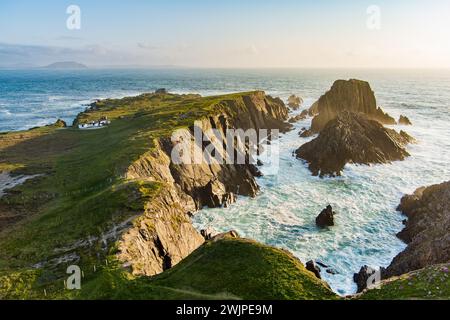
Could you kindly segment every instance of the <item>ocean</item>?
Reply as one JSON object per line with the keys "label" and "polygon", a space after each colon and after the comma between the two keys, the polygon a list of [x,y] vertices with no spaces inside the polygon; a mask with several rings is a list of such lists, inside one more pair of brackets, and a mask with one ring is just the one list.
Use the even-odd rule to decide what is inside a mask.
{"label": "ocean", "polygon": [[[261,168],[265,176],[257,179],[262,191],[255,199],[239,197],[237,203],[228,208],[204,209],[193,217],[194,225],[199,229],[211,227],[219,232],[234,229],[242,236],[287,249],[304,262],[312,259],[321,261],[337,272],[333,275],[322,270],[323,277],[337,293],[342,295],[354,293],[353,273],[358,272],[361,266],[386,266],[406,245],[394,236],[403,228],[401,215],[395,210],[402,196],[422,186],[450,180],[450,71],[412,70],[287,70],[260,70],[168,69],[60,70],[33,69],[29,70],[0,70],[0,131],[21,130],[52,123],[61,118],[69,123],[95,99],[130,96],[163,88],[175,93],[195,93],[210,95],[259,89],[285,100],[291,94],[297,94],[305,100],[303,109],[309,106],[331,87],[333,80],[355,78],[369,81],[377,97],[378,105],[397,119],[402,113],[412,121],[413,126],[390,126],[398,130],[405,130],[419,141],[407,148],[412,156],[404,161],[390,164],[367,166],[347,165],[341,178],[324,178],[312,177],[306,164],[292,156],[293,151],[312,138],[301,138],[297,135],[300,128],[309,126],[310,119],[297,123],[294,130],[280,137],[279,167],[267,163]],[[315,218],[330,203],[337,212],[335,227],[321,230],[315,226]]]}

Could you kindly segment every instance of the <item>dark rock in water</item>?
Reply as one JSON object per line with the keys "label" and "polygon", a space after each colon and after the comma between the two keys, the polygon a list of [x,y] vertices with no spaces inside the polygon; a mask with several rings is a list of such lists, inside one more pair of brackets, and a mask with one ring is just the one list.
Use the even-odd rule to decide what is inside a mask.
{"label": "dark rock in water", "polygon": [[327,175],[333,176],[340,175],[346,163],[367,164],[376,164],[387,163],[398,160],[403,160],[410,155],[404,148],[409,143],[414,142],[414,139],[404,132],[398,133],[394,130],[383,127],[379,122],[368,119],[365,114],[343,111],[334,120],[330,121],[320,133],[318,137],[310,142],[303,145],[296,151],[296,156],[307,161],[313,174],[322,176]]}
{"label": "dark rock in water", "polygon": [[301,114],[298,115],[290,118],[288,122],[291,123],[293,123],[306,119],[306,116],[305,116]]}
{"label": "dark rock in water", "polygon": [[157,94],[162,94],[164,95],[168,93],[167,89],[163,88],[159,88],[161,89],[158,89],[154,92]]}
{"label": "dark rock in water", "polygon": [[321,279],[320,269],[315,263],[313,260],[309,260],[311,261],[306,262],[306,269],[311,272],[319,279]]}
{"label": "dark rock in water", "polygon": [[258,159],[257,162],[257,166],[263,166],[263,162],[262,161]]}
{"label": "dark rock in water", "polygon": [[263,175],[261,171],[260,171],[258,167],[252,164],[249,164],[248,169],[249,167],[249,170],[253,176],[258,177],[262,177]]}
{"label": "dark rock in water", "polygon": [[303,128],[299,133],[299,136],[305,138],[310,137],[314,135],[314,131],[313,133],[310,129]]}
{"label": "dark rock in water", "polygon": [[371,276],[374,275],[377,270],[367,266],[363,266],[358,273],[355,273],[353,277],[354,282],[357,284],[357,293],[361,293],[363,291],[368,288],[368,281]]}
{"label": "dark rock in water", "polygon": [[298,109],[303,102],[303,99],[295,95],[291,95],[288,99],[288,106],[294,110],[298,110]]}
{"label": "dark rock in water", "polygon": [[399,124],[402,125],[412,125],[412,124],[408,117],[401,115],[400,116],[400,117],[398,121]]}
{"label": "dark rock in water", "polygon": [[329,226],[334,226],[334,217],[335,213],[330,205],[328,205],[318,216],[316,219],[316,225],[322,228]]}
{"label": "dark rock in water", "polygon": [[304,110],[300,113],[300,117],[301,116],[305,118],[309,115],[309,111],[306,109]]}
{"label": "dark rock in water", "polygon": [[333,85],[330,90],[321,97],[314,106],[313,112],[310,108],[310,113],[318,113],[312,121],[311,130],[317,133],[324,129],[328,122],[336,118],[339,113],[343,111],[351,111],[366,114],[368,118],[375,120],[383,124],[396,124],[396,121],[377,107],[375,95],[368,82],[353,79],[348,81],[342,80],[337,80]]}
{"label": "dark rock in water", "polygon": [[405,227],[397,236],[408,244],[407,248],[393,259],[386,272],[388,277],[396,276],[433,265],[450,262],[450,213],[449,209],[450,197],[450,181],[444,183],[427,187],[418,188],[412,195],[407,195],[402,198],[398,210],[408,217]]}
{"label": "dark rock in water", "polygon": [[329,274],[334,275],[339,274],[337,270],[330,268],[332,269],[328,269],[325,271]]}
{"label": "dark rock in water", "polygon": [[326,272],[332,275],[335,275],[339,273],[335,270],[336,269],[331,268],[327,269],[326,268]]}
{"label": "dark rock in water", "polygon": [[320,266],[321,267],[325,268],[329,268],[329,266],[318,260],[316,260],[316,264]]}

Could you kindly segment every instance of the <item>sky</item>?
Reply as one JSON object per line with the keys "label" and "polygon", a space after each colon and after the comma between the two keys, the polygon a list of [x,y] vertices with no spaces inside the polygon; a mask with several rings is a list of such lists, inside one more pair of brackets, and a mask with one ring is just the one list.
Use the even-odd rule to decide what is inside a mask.
{"label": "sky", "polygon": [[[338,0],[171,0],[68,0],[0,0],[0,66],[38,66],[60,61],[76,61],[92,67],[113,66],[171,66],[213,68],[450,68],[450,1],[446,0]],[[67,20],[74,17],[66,11],[71,4],[80,7],[81,15],[69,21],[80,21],[79,29],[67,28]]]}

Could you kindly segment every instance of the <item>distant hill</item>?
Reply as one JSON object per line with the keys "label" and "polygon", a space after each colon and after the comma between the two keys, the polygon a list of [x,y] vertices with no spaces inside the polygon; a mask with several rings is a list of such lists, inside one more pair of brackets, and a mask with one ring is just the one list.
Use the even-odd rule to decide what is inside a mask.
{"label": "distant hill", "polygon": [[67,62],[56,62],[44,67],[44,68],[49,69],[87,69],[87,66],[77,62],[69,61],[65,61]]}

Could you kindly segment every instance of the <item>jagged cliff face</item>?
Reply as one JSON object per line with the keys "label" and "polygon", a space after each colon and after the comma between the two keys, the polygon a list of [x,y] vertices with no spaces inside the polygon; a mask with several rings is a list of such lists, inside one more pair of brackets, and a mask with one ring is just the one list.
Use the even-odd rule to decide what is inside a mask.
{"label": "jagged cliff face", "polygon": [[317,114],[312,121],[311,128],[313,132],[320,132],[326,125],[329,121],[334,119],[341,111],[349,111],[363,113],[372,119],[384,124],[396,124],[395,120],[377,107],[375,95],[368,82],[352,79],[347,81],[343,80],[337,80],[328,92],[321,96],[319,100],[311,107],[310,112],[313,115]]}
{"label": "jagged cliff face", "polygon": [[409,218],[404,229],[397,236],[407,243],[408,247],[402,252],[394,258],[392,262],[386,271],[386,277],[397,276],[411,271],[416,270],[437,264],[450,262],[450,210],[448,204],[450,200],[450,182],[446,182],[441,184],[432,186],[425,188],[423,187],[416,190],[414,194],[404,196],[398,209]]}
{"label": "jagged cliff face", "polygon": [[[252,164],[247,162],[243,164],[231,164],[211,162],[204,158],[200,162],[191,154],[184,154],[184,162],[178,163],[172,159],[174,149],[181,150],[203,149],[198,145],[190,145],[194,138],[196,129],[207,135],[211,129],[217,129],[224,144],[224,150],[227,150],[226,129],[278,129],[282,131],[288,130],[289,126],[285,121],[288,117],[288,110],[281,100],[268,97],[262,91],[244,96],[240,99],[224,101],[217,105],[217,113],[197,122],[195,127],[177,130],[176,138],[164,137],[155,142],[156,147],[130,166],[124,174],[125,178],[160,182],[164,186],[157,198],[147,205],[145,214],[137,219],[129,230],[123,234],[119,242],[119,252],[118,257],[126,266],[130,266],[134,274],[155,275],[176,264],[204,242],[203,237],[195,230],[190,221],[190,216],[203,207],[219,207],[234,202],[236,195],[256,196],[258,188],[251,169]],[[244,152],[244,157],[248,157],[250,145],[243,150],[233,145],[235,153]]]}

